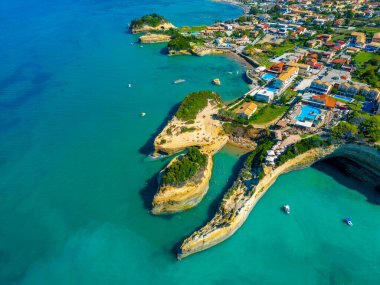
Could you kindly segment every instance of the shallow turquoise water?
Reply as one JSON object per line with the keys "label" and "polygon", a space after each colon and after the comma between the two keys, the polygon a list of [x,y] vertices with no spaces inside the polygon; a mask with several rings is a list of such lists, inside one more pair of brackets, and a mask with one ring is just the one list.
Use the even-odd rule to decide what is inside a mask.
{"label": "shallow turquoise water", "polygon": [[[149,161],[146,156],[151,150],[151,139],[186,94],[201,89],[214,89],[226,100],[232,100],[248,90],[240,76],[244,70],[240,64],[224,57],[167,57],[159,53],[165,45],[130,45],[138,38],[123,33],[125,26],[133,18],[149,12],[161,12],[177,25],[211,23],[215,20],[236,17],[241,12],[238,8],[203,0],[189,1],[125,1],[73,0],[41,2],[27,0],[23,1],[4,1],[0,3],[1,54],[0,83],[0,284],[225,284],[229,283],[262,284],[379,284],[379,206],[366,201],[357,184],[352,188],[337,182],[332,176],[312,168],[282,176],[254,210],[245,225],[230,239],[219,246],[179,262],[174,259],[173,249],[180,240],[205,223],[213,212],[222,194],[232,182],[242,160],[226,150],[217,155],[209,192],[197,209],[169,217],[152,217],[147,208],[156,189],[156,174],[169,160]],[[286,202],[292,204],[292,216],[284,216],[278,208]],[[356,225],[349,229],[339,220],[349,214]],[[217,88],[209,83],[218,76],[223,84]],[[172,85],[173,80],[185,78],[185,84]],[[148,113],[143,119],[140,112]]]}

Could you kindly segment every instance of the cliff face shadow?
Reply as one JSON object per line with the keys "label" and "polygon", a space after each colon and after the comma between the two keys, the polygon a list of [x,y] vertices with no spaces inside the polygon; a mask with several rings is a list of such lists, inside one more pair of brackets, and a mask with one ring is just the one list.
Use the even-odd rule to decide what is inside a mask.
{"label": "cliff face shadow", "polygon": [[168,55],[168,49],[169,48],[165,47],[161,49],[160,52],[161,55]]}
{"label": "cliff face shadow", "polygon": [[151,135],[145,144],[140,148],[139,147],[139,152],[142,154],[148,155],[152,153],[154,149],[153,146],[154,140],[159,133],[163,130],[169,120],[173,117],[177,110],[180,105],[180,103],[178,103],[173,106],[168,113],[168,114],[160,125],[156,130],[155,132],[151,134]]}
{"label": "cliff face shadow", "polygon": [[[158,183],[158,178],[159,172],[155,174],[150,178],[146,181],[146,186],[139,191],[140,197],[141,197],[143,202],[144,208],[150,211],[152,208],[152,204],[154,196],[157,193],[159,184]],[[168,220],[172,219],[172,218],[174,214],[167,214],[163,215],[158,215],[155,217],[162,218]]]}
{"label": "cliff face shadow", "polygon": [[364,168],[357,163],[349,159],[341,157],[335,157],[326,159],[315,164],[312,167],[332,177],[339,183],[350,189],[357,191],[366,197],[368,202],[372,203],[376,205],[380,205],[380,177],[379,177],[370,171]]}
{"label": "cliff face shadow", "polygon": [[158,178],[159,172],[158,172],[155,174],[150,178],[146,181],[146,186],[139,191],[140,197],[142,198],[144,207],[145,208],[149,210],[151,210],[151,209],[153,198],[157,191],[158,187]]}

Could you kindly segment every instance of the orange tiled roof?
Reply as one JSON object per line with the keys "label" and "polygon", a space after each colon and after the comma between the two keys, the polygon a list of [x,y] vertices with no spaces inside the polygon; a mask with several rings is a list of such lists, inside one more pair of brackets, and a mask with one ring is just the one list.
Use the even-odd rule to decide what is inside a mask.
{"label": "orange tiled roof", "polygon": [[321,95],[317,95],[312,97],[313,100],[323,101],[325,102],[325,106],[330,108],[334,108],[337,102],[337,100],[325,94]]}

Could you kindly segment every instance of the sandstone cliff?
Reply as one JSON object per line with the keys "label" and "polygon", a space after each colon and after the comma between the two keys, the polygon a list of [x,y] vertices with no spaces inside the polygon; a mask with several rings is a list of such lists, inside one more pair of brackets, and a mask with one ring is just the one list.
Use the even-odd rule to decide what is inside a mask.
{"label": "sandstone cliff", "polygon": [[141,27],[133,27],[131,28],[131,32],[135,34],[136,33],[140,33],[156,31],[165,31],[170,29],[171,28],[176,28],[174,25],[168,22],[169,23],[163,23],[156,27],[152,27],[152,26],[145,25]]}
{"label": "sandstone cliff", "polygon": [[139,38],[139,41],[142,43],[159,43],[168,42],[171,40],[171,36],[163,34],[159,34],[149,33],[145,35],[144,35]]}
{"label": "sandstone cliff", "polygon": [[[207,158],[207,163],[205,168],[200,175],[198,179],[189,181],[182,186],[178,187],[168,185],[160,187],[158,193],[154,196],[153,203],[152,213],[157,215],[160,214],[165,214],[182,211],[190,209],[194,207],[202,200],[204,196],[207,192],[209,187],[209,181],[211,177],[213,165],[213,161],[212,156],[208,155]],[[177,158],[177,157],[172,160],[167,167],[169,167]],[[164,169],[161,174],[166,170]]]}
{"label": "sandstone cliff", "polygon": [[181,259],[187,256],[211,247],[225,240],[237,231],[244,222],[255,205],[259,200],[276,180],[278,176],[284,173],[309,166],[324,158],[341,156],[353,160],[376,175],[380,176],[380,152],[372,147],[349,144],[344,145],[313,149],[300,155],[293,159],[274,169],[270,168],[265,168],[265,177],[255,186],[246,185],[243,179],[236,181],[232,188],[225,195],[218,211],[212,220],[207,223],[204,227],[194,233],[183,242],[179,250],[178,259]]}

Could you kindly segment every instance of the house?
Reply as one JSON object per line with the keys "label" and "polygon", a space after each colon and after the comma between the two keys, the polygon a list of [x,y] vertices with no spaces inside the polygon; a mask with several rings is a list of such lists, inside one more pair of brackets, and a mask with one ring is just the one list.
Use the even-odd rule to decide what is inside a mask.
{"label": "house", "polygon": [[310,101],[311,105],[315,104],[316,105],[319,107],[326,108],[335,108],[337,101],[334,97],[333,99],[332,97],[325,94],[321,94],[323,95],[318,95],[312,96]]}
{"label": "house", "polygon": [[238,45],[246,45],[246,44],[250,43],[250,41],[247,35],[243,35],[240,39],[236,39],[235,42]]}
{"label": "house", "polygon": [[280,62],[281,63],[271,65],[267,70],[267,71],[278,74],[282,73],[284,68],[284,63]]}
{"label": "house", "polygon": [[288,67],[285,72],[284,70],[274,81],[273,86],[278,89],[280,89],[290,84],[298,74],[299,70],[299,68],[297,67]]}
{"label": "house", "polygon": [[262,88],[264,89],[260,89],[254,96],[255,100],[268,103],[272,102],[274,98],[275,94],[276,93],[272,90],[267,88]]}
{"label": "house", "polygon": [[243,118],[249,119],[252,115],[257,109],[257,105],[255,103],[251,102],[244,102],[240,107],[235,110],[235,113],[239,116]]}
{"label": "house", "polygon": [[307,40],[307,45],[308,47],[313,48],[321,43],[321,41],[317,40],[309,40],[308,42]]}
{"label": "house", "polygon": [[353,97],[359,94],[361,87],[358,85],[351,85],[347,83],[343,83],[342,85],[341,83],[338,89],[339,94],[344,96]]}
{"label": "house", "polygon": [[359,32],[352,32],[351,34],[351,38],[352,42],[356,45],[354,46],[362,48],[365,46],[366,41],[366,37],[365,33]]}
{"label": "house", "polygon": [[309,88],[309,91],[317,94],[328,94],[332,88],[332,87],[331,83],[327,82],[324,82],[320,80],[314,80],[311,84]]}
{"label": "house", "polygon": [[309,75],[310,71],[310,65],[306,64],[303,64],[294,62],[290,62],[285,65],[292,67],[296,67],[299,68],[299,74],[302,75]]}
{"label": "house", "polygon": [[342,19],[338,19],[334,22],[334,26],[338,27],[343,25],[344,21],[344,19],[340,18]]}
{"label": "house", "polygon": [[372,41],[372,42],[366,45],[365,50],[369,52],[376,52],[380,51],[380,42],[378,42]]}
{"label": "house", "polygon": [[348,65],[350,62],[351,61],[347,58],[336,58],[331,61],[331,63],[333,66],[337,66],[340,67]]}
{"label": "house", "polygon": [[316,38],[325,42],[328,41],[330,41],[332,37],[330,34],[320,34],[316,36]]}
{"label": "house", "polygon": [[380,97],[380,90],[378,89],[372,89],[368,87],[363,87],[361,91],[362,96],[363,96],[368,100],[374,101],[379,99]]}
{"label": "house", "polygon": [[373,37],[372,42],[380,42],[380,32],[376,33],[375,33]]}

